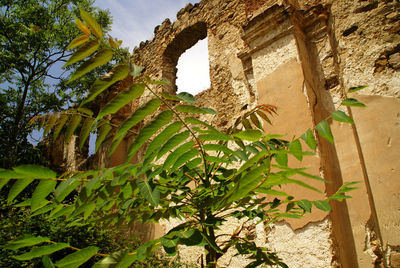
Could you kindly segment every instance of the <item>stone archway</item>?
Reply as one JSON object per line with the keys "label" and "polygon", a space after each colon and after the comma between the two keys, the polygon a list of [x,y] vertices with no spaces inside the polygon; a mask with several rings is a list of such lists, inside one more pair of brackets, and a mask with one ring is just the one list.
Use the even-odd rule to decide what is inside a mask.
{"label": "stone archway", "polygon": [[195,45],[199,41],[207,37],[207,26],[205,22],[198,22],[181,31],[169,44],[165,50],[163,54],[162,61],[162,76],[170,81],[170,83],[164,87],[166,91],[171,94],[175,94],[177,90],[176,83],[177,67],[178,60],[181,55],[188,49]]}

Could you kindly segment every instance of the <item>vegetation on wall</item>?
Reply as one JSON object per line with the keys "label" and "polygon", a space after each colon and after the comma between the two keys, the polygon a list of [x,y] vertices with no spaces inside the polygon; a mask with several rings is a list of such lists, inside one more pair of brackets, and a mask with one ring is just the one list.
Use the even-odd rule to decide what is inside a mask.
{"label": "vegetation on wall", "polygon": [[[201,119],[203,115],[216,114],[215,110],[196,106],[196,99],[188,93],[173,95],[157,90],[168,81],[155,81],[141,74],[142,68],[134,64],[128,56],[125,61],[115,66],[108,75],[97,79],[93,84],[88,95],[78,107],[54,114],[35,118],[44,128],[44,133],[56,137],[64,130],[66,143],[74,134],[78,135],[78,144],[82,149],[91,132],[97,133],[96,152],[108,139],[112,142],[108,151],[111,155],[123,140],[129,136],[134,139],[129,147],[125,164],[114,167],[83,171],[72,171],[59,175],[45,167],[30,165],[21,165],[11,169],[0,169],[0,188],[11,183],[6,202],[13,204],[16,197],[28,186],[38,181],[31,198],[18,206],[26,206],[32,216],[40,216],[47,220],[62,219],[69,226],[95,226],[99,228],[117,227],[135,222],[150,223],[173,218],[183,220],[180,224],[160,238],[148,242],[132,251],[122,249],[116,252],[107,252],[94,244],[80,249],[71,243],[42,236],[33,236],[11,241],[5,247],[11,250],[27,249],[21,254],[15,254],[14,259],[24,261],[42,257],[44,267],[78,267],[97,255],[103,258],[92,267],[128,267],[135,262],[143,262],[158,248],[162,247],[168,256],[175,256],[179,245],[202,247],[205,255],[204,266],[215,267],[219,258],[231,248],[250,259],[249,267],[265,264],[286,267],[276,252],[256,244],[254,236],[246,235],[242,227],[231,233],[224,233],[221,227],[230,218],[268,225],[282,218],[300,218],[314,208],[326,211],[332,210],[329,203],[343,200],[354,183],[346,183],[333,195],[323,200],[298,200],[281,189],[282,185],[293,184],[316,191],[320,191],[308,184],[307,180],[326,181],[322,178],[309,174],[302,168],[292,168],[287,165],[290,154],[300,162],[305,155],[315,154],[317,146],[316,133],[333,144],[333,138],[327,119],[353,124],[352,120],[345,112],[337,111],[301,136],[289,141],[284,140],[281,135],[263,134],[263,126],[276,111],[274,106],[260,105],[238,118],[233,126],[226,132],[222,132]],[[112,38],[104,38],[101,28],[90,14],[81,10],[81,17],[86,25],[77,20],[77,24],[83,33],[72,41],[68,48],[76,50],[66,64],[81,63],[72,75],[70,82],[76,81],[90,71],[109,62],[121,42]],[[127,78],[133,78],[133,84],[125,88],[96,114],[87,106],[112,85]],[[123,122],[117,125],[111,122],[109,118],[134,99],[139,98],[145,94],[151,96],[146,103],[139,107]],[[65,249],[72,249],[72,253],[53,263],[53,254]],[[347,106],[362,106],[356,99],[347,99],[341,104]],[[70,194],[76,190],[80,193],[70,200]],[[138,156],[139,162],[132,163],[133,156]],[[304,151],[306,145],[310,151]]]}

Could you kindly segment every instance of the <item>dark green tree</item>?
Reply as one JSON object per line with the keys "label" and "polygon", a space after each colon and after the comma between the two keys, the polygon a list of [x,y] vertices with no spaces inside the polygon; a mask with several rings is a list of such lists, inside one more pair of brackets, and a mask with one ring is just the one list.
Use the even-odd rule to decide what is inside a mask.
{"label": "dark green tree", "polygon": [[[67,76],[76,69],[78,65],[70,65],[65,70],[61,68],[66,58],[71,55],[66,49],[68,45],[80,32],[75,25],[74,18],[79,15],[79,6],[89,11],[94,15],[105,34],[113,21],[108,11],[99,9],[93,6],[94,0],[0,0],[0,140],[0,167],[6,168],[23,163],[40,163],[40,151],[29,143],[28,137],[33,128],[28,121],[33,117],[40,114],[57,111],[77,100],[88,90],[89,86],[98,75],[94,72],[74,84],[66,85]],[[100,73],[109,66],[104,66]]]}

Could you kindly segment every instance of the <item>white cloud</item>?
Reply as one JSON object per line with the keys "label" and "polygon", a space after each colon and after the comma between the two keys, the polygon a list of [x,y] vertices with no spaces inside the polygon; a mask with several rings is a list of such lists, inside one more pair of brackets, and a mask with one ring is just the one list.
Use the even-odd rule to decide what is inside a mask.
{"label": "white cloud", "polygon": [[110,34],[114,37],[124,41],[124,45],[132,49],[142,41],[148,40],[153,38],[153,34],[154,28],[168,18],[172,21],[176,20],[176,13],[189,2],[194,3],[201,1],[199,0],[194,0],[190,1],[184,0],[115,0],[96,0],[95,5],[103,9],[109,9],[113,18],[113,23],[112,30]]}

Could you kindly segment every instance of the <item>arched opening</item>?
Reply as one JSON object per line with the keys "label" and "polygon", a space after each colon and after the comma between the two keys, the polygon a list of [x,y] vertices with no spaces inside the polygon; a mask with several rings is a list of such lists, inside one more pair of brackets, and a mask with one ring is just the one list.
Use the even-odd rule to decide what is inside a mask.
{"label": "arched opening", "polygon": [[[207,28],[206,23],[202,22],[197,22],[191,26],[181,31],[167,47],[164,52],[163,59],[162,69],[162,73],[163,77],[169,80],[171,83],[165,86],[164,90],[171,94],[176,94],[178,88],[176,84],[177,76],[177,70],[178,61],[183,53],[187,50],[193,47],[195,44],[200,43],[200,47],[202,46],[208,47],[204,43],[199,42],[207,37]],[[206,58],[207,63],[208,61],[208,48],[206,56],[202,56]],[[188,70],[189,74],[195,72],[195,70],[193,71]],[[181,78],[185,77],[185,74],[180,74]],[[196,63],[190,63],[189,59],[189,65],[193,65]],[[185,69],[185,67],[181,67],[181,71]],[[181,88],[180,91],[188,91]],[[194,84],[194,82],[190,82],[189,84]],[[194,50],[199,49],[195,47]],[[194,76],[197,74],[191,74]],[[206,53],[202,53],[203,55]],[[210,80],[208,77],[208,81]]]}
{"label": "arched opening", "polygon": [[183,92],[187,92],[195,95],[209,88],[210,88],[209,60],[208,55],[208,38],[199,41],[192,47],[183,53],[180,57],[177,64],[177,80],[176,78],[177,93]]}

